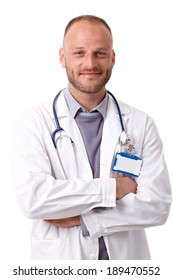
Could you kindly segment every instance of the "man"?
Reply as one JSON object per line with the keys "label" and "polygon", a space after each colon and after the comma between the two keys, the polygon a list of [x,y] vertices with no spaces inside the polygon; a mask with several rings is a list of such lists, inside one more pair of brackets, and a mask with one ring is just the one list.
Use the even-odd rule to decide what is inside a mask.
{"label": "man", "polygon": [[[13,166],[17,197],[23,213],[29,218],[34,219],[32,234],[32,259],[94,259],[150,259],[150,255],[144,229],[148,227],[164,224],[169,214],[171,199],[170,183],[164,159],[162,144],[153,120],[146,114],[119,101],[125,131],[131,139],[122,140],[123,134],[116,105],[113,99],[108,93],[105,86],[109,79],[115,62],[115,55],[111,30],[103,19],[93,16],[81,16],[71,20],[65,29],[63,45],[59,53],[60,62],[66,70],[68,81],[68,87],[60,93],[54,105],[54,116],[50,105],[41,105],[28,112],[18,121],[14,135],[14,145]],[[125,151],[125,157],[131,154],[142,159],[142,164],[139,174],[135,176],[126,176],[111,169],[117,152]],[[57,129],[56,125],[60,126],[58,133],[52,133]],[[130,166],[134,160],[130,158]]]}

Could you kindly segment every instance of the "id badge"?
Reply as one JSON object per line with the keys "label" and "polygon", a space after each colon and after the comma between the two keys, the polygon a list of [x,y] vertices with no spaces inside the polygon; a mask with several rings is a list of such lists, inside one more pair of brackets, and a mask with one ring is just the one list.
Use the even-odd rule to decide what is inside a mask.
{"label": "id badge", "polygon": [[120,173],[126,174],[126,175],[138,177],[140,173],[142,163],[142,159],[137,156],[125,153],[126,152],[121,152],[116,154],[113,163],[112,170],[117,172]]}

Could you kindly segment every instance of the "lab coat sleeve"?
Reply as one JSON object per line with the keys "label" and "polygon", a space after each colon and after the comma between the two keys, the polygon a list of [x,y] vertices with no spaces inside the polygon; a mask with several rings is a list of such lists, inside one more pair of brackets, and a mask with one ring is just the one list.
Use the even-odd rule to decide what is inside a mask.
{"label": "lab coat sleeve", "polygon": [[142,153],[143,163],[141,173],[137,180],[138,185],[136,194],[130,193],[116,202],[116,207],[105,210],[99,208],[81,216],[89,232],[89,239],[111,234],[115,232],[125,231],[139,229],[163,224],[167,219],[169,213],[171,201],[171,191],[169,178],[167,169],[164,158],[162,142],[161,141],[158,134],[157,129],[153,121],[149,117],[147,124],[142,149]]}
{"label": "lab coat sleeve", "polygon": [[[22,115],[22,117],[18,120],[13,133],[12,154],[12,171],[14,182],[16,189],[16,193],[19,204],[23,212],[28,218],[35,219],[58,219],[80,215],[88,212],[97,207],[115,207],[115,179],[95,179],[85,180],[77,178],[68,178],[67,180],[59,178],[55,178],[53,174],[51,162],[47,149],[49,149],[49,144],[52,145],[50,134],[48,130],[42,127],[46,122],[39,120],[39,114],[33,117],[33,115],[29,112]],[[47,142],[45,145],[45,138]]]}

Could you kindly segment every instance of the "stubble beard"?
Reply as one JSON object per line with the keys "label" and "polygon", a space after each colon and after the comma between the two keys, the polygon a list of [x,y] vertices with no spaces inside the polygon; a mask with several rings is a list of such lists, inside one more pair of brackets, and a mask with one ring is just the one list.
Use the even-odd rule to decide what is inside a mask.
{"label": "stubble beard", "polygon": [[113,69],[107,69],[107,70],[104,77],[98,82],[100,83],[94,84],[91,79],[91,83],[90,85],[86,85],[81,82],[74,76],[74,72],[68,68],[66,68],[66,72],[68,79],[68,80],[73,86],[75,88],[79,91],[84,92],[82,93],[92,94],[97,93],[102,89],[103,89],[109,80],[111,76],[112,70]]}

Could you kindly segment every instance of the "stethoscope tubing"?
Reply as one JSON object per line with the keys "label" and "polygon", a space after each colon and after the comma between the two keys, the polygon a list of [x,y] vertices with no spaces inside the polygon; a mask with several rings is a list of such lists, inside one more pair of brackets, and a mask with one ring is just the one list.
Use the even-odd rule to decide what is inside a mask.
{"label": "stethoscope tubing", "polygon": [[[56,134],[62,131],[64,131],[64,130],[60,125],[57,114],[56,109],[56,105],[58,98],[63,90],[62,88],[62,90],[58,92],[53,101],[53,105],[52,106],[54,118],[56,126],[56,129],[55,130],[51,135],[52,140],[55,147],[56,149],[56,145],[55,138]],[[107,91],[107,92],[113,99],[115,103],[116,107],[118,111],[119,118],[122,131],[122,132],[125,131],[123,122],[122,117],[121,111],[119,106],[118,102],[113,94],[109,91]]]}

